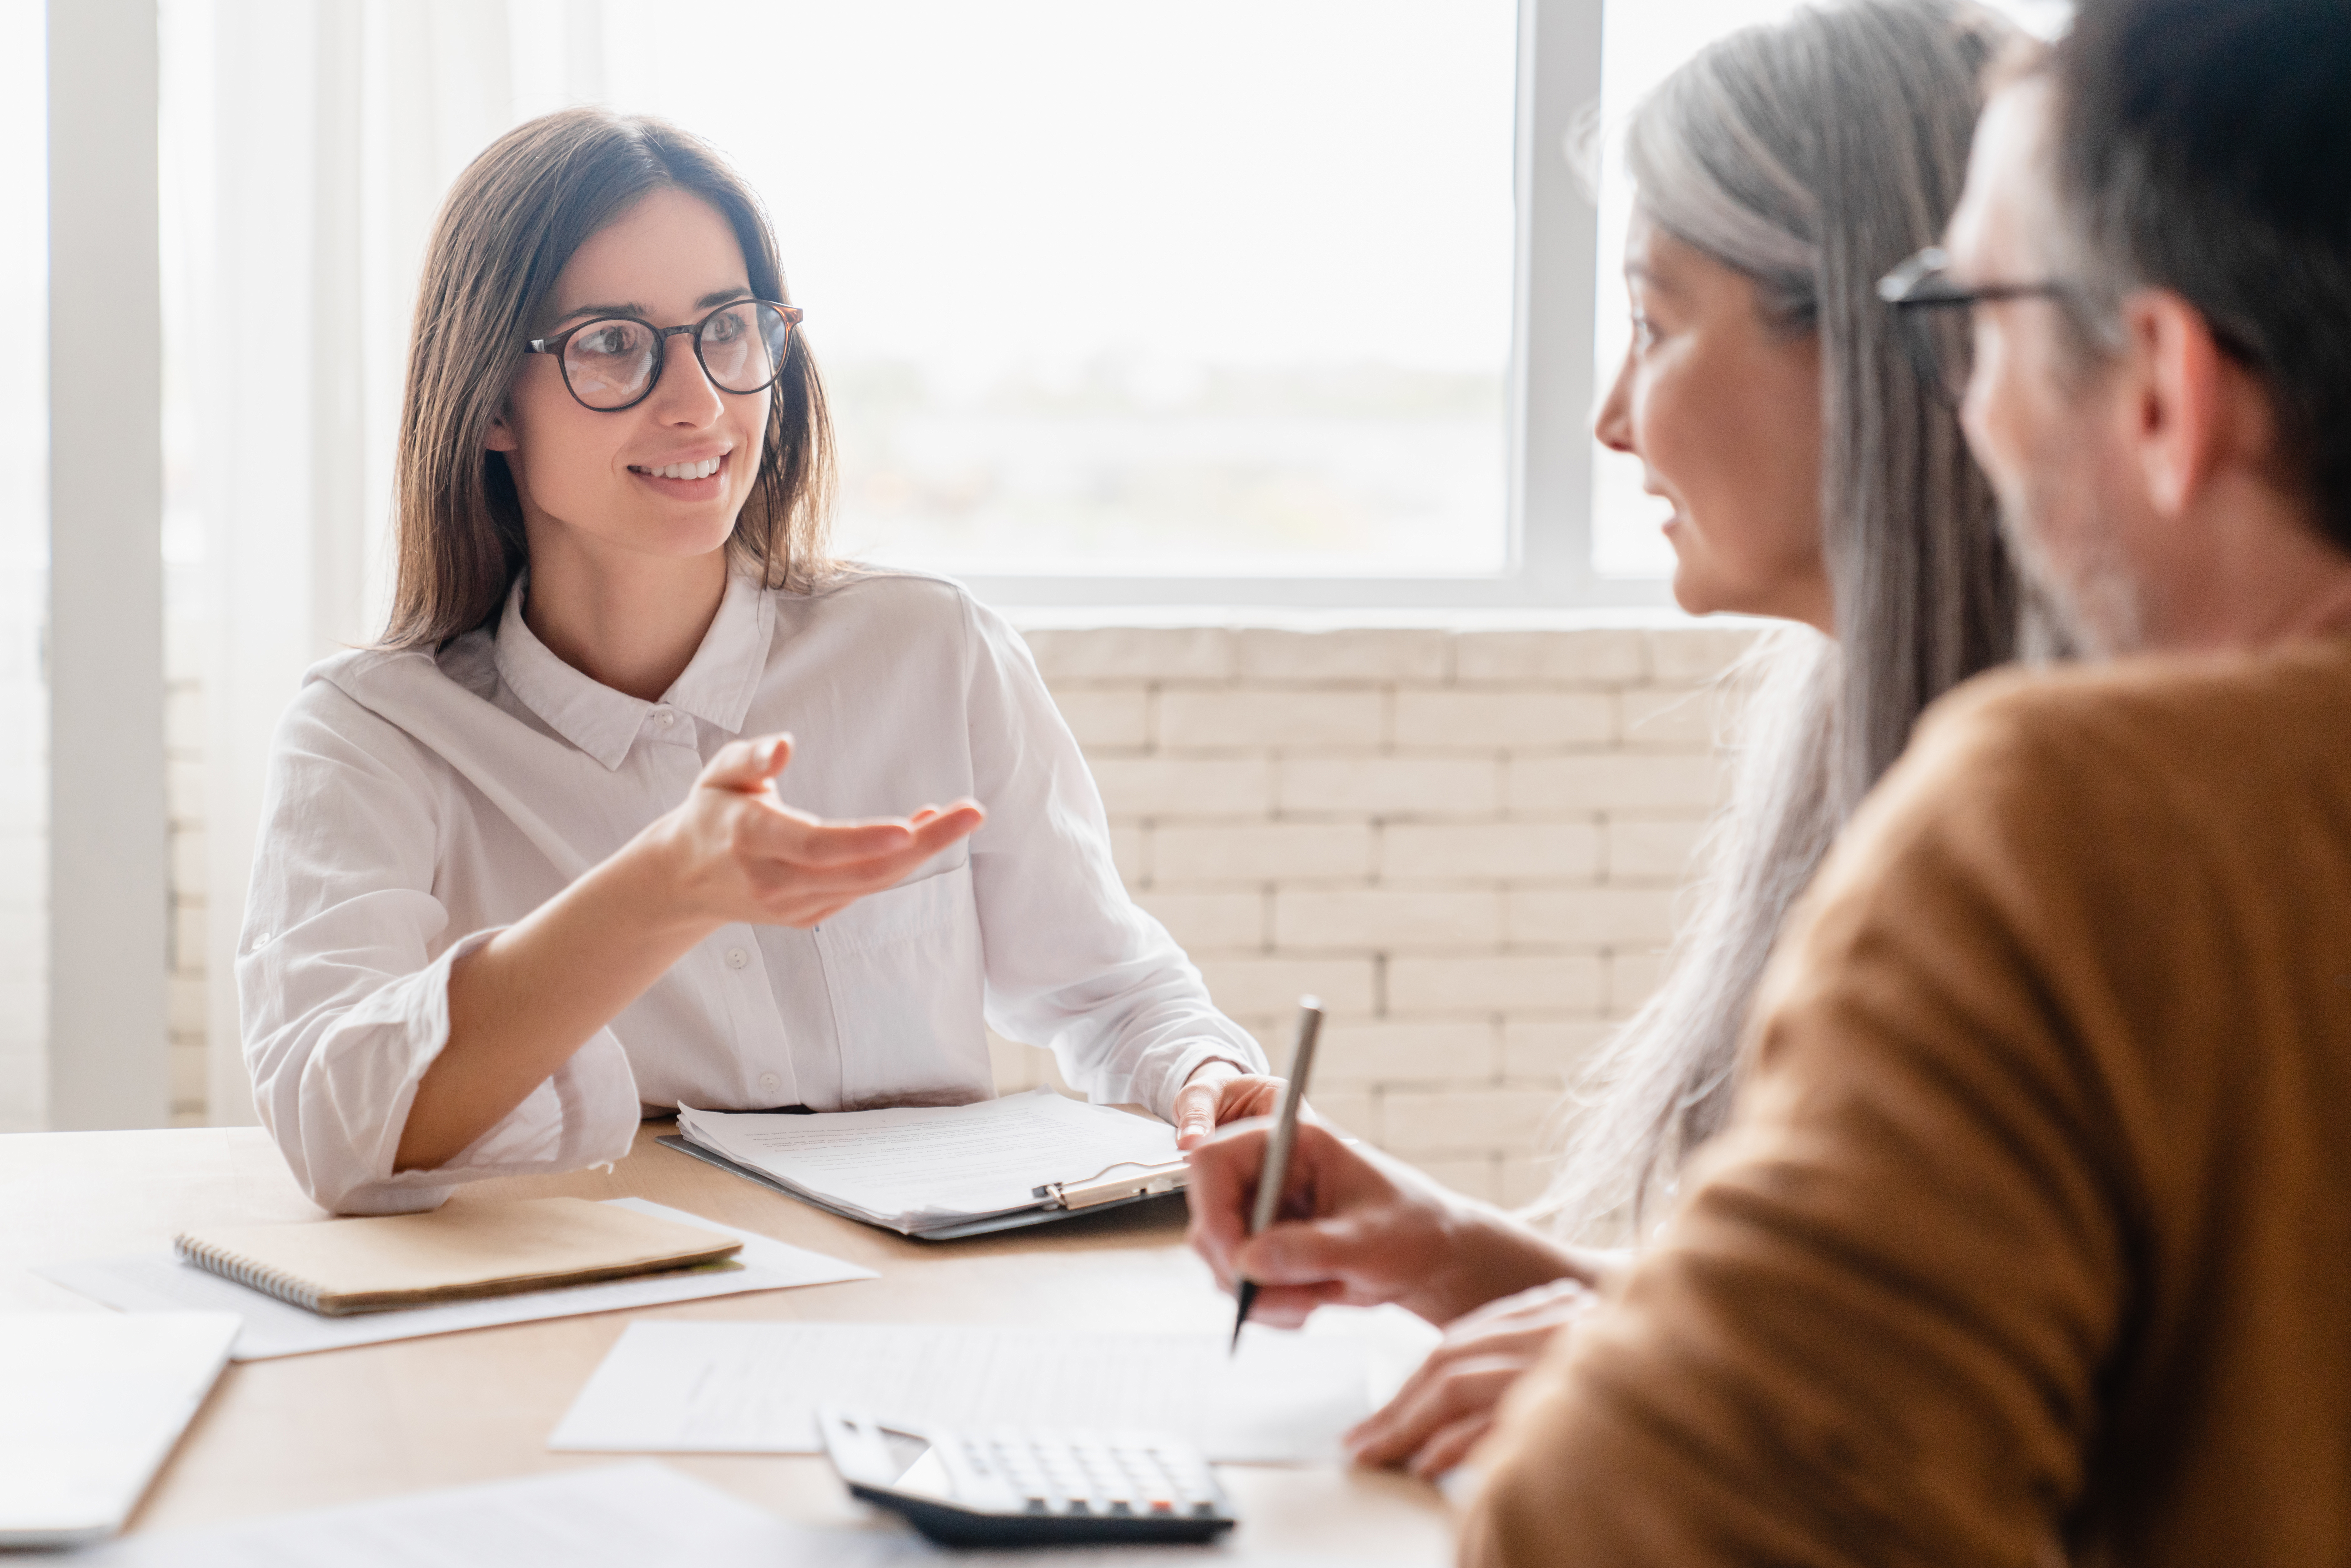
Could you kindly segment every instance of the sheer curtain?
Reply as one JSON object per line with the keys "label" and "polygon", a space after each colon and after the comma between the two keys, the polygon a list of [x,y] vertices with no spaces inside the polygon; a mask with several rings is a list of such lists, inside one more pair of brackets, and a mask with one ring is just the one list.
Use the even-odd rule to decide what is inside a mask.
{"label": "sheer curtain", "polygon": [[595,0],[165,0],[173,118],[165,133],[175,168],[166,200],[181,214],[171,423],[190,449],[172,509],[187,571],[178,609],[204,648],[207,1103],[214,1124],[251,1121],[250,1088],[241,1055],[234,966],[272,730],[308,664],[374,636],[387,599],[392,449],[414,277],[433,216],[450,181],[484,145],[522,118],[602,94],[603,18]]}

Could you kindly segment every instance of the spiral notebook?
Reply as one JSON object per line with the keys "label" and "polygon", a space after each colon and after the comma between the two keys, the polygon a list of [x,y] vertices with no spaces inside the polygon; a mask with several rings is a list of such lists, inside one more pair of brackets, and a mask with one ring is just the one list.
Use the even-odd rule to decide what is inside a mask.
{"label": "spiral notebook", "polygon": [[465,1301],[725,1262],[742,1248],[739,1239],[580,1198],[552,1197],[451,1206],[429,1213],[285,1224],[210,1228],[182,1233],[174,1243],[181,1259],[224,1277],[321,1314],[340,1315]]}

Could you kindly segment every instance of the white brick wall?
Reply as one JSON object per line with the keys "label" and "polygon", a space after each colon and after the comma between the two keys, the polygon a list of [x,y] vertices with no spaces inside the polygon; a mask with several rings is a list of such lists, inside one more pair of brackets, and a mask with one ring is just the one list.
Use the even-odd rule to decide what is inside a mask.
{"label": "white brick wall", "polygon": [[[1220,1006],[1261,1036],[1280,1066],[1298,996],[1319,994],[1332,1015],[1314,1101],[1323,1113],[1469,1192],[1516,1203],[1541,1188],[1536,1150],[1572,1067],[1654,988],[1698,831],[1723,785],[1712,747],[1715,699],[1705,685],[1746,644],[1750,632],[1663,623],[1658,626],[1495,630],[1039,626],[1028,633],[1040,668],[1093,768],[1112,819],[1113,852],[1132,891],[1193,953]],[[175,1117],[202,1120],[204,1011],[201,691],[186,662],[174,658],[170,712],[174,890],[172,1014]],[[997,1041],[998,1079],[1007,1088],[1057,1081],[1046,1053]]]}

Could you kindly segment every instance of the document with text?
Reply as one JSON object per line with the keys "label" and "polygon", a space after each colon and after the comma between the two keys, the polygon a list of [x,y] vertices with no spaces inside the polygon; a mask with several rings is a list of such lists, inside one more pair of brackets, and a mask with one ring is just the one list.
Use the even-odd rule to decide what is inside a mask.
{"label": "document with text", "polygon": [[890,1419],[956,1427],[1033,1427],[1165,1432],[1187,1438],[1215,1461],[1242,1463],[1326,1462],[1339,1458],[1341,1434],[1370,1412],[1371,1354],[1362,1340],[1262,1331],[1247,1333],[1235,1355],[1219,1334],[1116,1334],[1043,1329],[848,1323],[642,1322],[631,1324],[592,1376],[549,1441],[556,1450],[612,1452],[819,1452],[815,1410],[832,1404]]}
{"label": "document with text", "polygon": [[1040,1090],[965,1105],[801,1114],[678,1111],[680,1131],[686,1143],[767,1183],[842,1216],[917,1237],[967,1230],[977,1223],[1061,1207],[1049,1189],[1058,1184],[1082,1185],[1116,1173],[1179,1169],[1173,1128],[1163,1122]]}

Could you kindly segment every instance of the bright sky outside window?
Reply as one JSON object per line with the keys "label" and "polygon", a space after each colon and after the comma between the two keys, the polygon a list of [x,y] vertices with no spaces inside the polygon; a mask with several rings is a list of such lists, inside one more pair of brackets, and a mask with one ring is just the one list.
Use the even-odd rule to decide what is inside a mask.
{"label": "bright sky outside window", "polygon": [[1505,393],[1510,350],[1516,5],[1510,0],[1197,0],[1179,7],[1061,0],[718,4],[697,7],[692,48],[645,45],[680,33],[649,0],[606,5],[611,100],[667,114],[726,148],[772,205],[793,292],[832,393],[843,446],[840,543],[853,553],[941,570],[1015,573],[1414,576],[1493,573],[1508,560]]}

